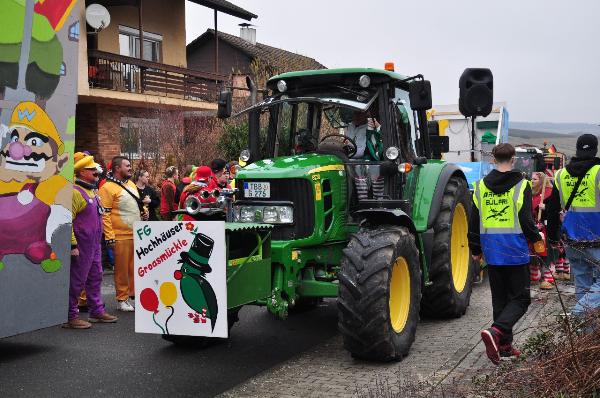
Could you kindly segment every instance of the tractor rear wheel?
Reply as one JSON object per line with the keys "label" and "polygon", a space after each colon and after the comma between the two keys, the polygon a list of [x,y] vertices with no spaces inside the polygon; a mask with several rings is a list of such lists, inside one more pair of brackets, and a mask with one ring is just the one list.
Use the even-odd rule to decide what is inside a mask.
{"label": "tractor rear wheel", "polygon": [[425,315],[444,318],[459,317],[464,315],[469,304],[475,267],[471,257],[468,245],[468,223],[471,200],[466,180],[456,176],[450,178],[445,188],[439,214],[434,224],[434,231],[433,250],[429,272],[429,278],[432,284],[424,288],[423,297],[421,308]]}
{"label": "tractor rear wheel", "polygon": [[339,317],[338,325],[344,341],[345,348],[350,351],[353,357],[364,359],[382,361],[400,360],[407,355],[414,340],[419,317],[419,308],[421,297],[421,272],[417,249],[414,237],[406,227],[385,225],[373,228],[361,228],[358,233],[352,235],[348,246],[344,249],[341,264],[341,270],[338,275],[340,284],[338,301]]}

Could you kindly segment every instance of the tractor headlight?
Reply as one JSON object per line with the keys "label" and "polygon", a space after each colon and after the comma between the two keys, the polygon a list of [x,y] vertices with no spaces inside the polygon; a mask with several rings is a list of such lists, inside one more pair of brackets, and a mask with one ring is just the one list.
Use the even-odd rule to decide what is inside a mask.
{"label": "tractor headlight", "polygon": [[282,93],[286,91],[287,89],[287,83],[283,80],[279,80],[277,83],[277,89]]}
{"label": "tractor headlight", "polygon": [[234,203],[233,216],[235,222],[250,223],[254,222],[258,223],[279,224],[291,224],[294,222],[292,206],[278,205],[235,205]]}
{"label": "tractor headlight", "polygon": [[279,209],[279,219],[281,223],[289,223],[289,224],[293,223],[294,219],[293,214],[293,208],[290,206],[281,206]]}
{"label": "tractor headlight", "polygon": [[256,212],[253,206],[244,206],[240,208],[240,222],[245,222],[247,223],[256,221]]}
{"label": "tractor headlight", "polygon": [[240,154],[239,159],[245,162],[247,162],[250,158],[250,151],[247,149],[243,149]]}
{"label": "tractor headlight", "polygon": [[392,160],[392,161],[397,159],[399,155],[399,150],[397,147],[391,146],[387,148],[385,152],[385,155],[388,160]]}
{"label": "tractor headlight", "polygon": [[359,78],[359,83],[360,87],[365,88],[369,87],[371,80],[369,76],[367,75],[361,75]]}

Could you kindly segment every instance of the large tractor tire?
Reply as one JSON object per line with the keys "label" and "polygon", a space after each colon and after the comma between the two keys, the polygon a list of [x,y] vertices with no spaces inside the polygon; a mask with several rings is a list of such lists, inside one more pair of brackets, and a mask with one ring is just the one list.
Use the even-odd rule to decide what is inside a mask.
{"label": "large tractor tire", "polygon": [[468,223],[470,212],[471,199],[466,181],[459,177],[455,176],[450,178],[445,188],[439,214],[434,224],[433,252],[431,258],[431,265],[429,269],[429,278],[432,284],[424,288],[421,308],[424,315],[443,318],[459,317],[464,315],[469,304],[470,300],[475,269],[468,246]]}
{"label": "large tractor tire", "polygon": [[414,237],[406,227],[385,225],[373,228],[361,228],[358,233],[352,235],[348,246],[344,249],[339,276],[338,325],[343,338],[345,348],[356,358],[380,361],[400,360],[407,355],[414,340],[419,317],[419,309],[421,298],[421,272],[417,249]]}

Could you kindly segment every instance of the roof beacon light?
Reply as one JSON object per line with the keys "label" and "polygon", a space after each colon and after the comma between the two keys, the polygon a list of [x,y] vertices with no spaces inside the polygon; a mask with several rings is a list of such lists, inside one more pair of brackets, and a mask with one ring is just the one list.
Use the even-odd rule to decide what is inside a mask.
{"label": "roof beacon light", "polygon": [[359,83],[360,87],[364,88],[368,88],[370,85],[371,80],[369,76],[367,75],[361,75],[359,78]]}
{"label": "roof beacon light", "polygon": [[277,83],[277,87],[279,91],[280,92],[282,93],[286,91],[287,89],[287,83],[283,80],[279,80]]}
{"label": "roof beacon light", "polygon": [[387,72],[388,71],[394,72],[395,70],[395,66],[393,62],[386,62],[384,66],[384,68]]}

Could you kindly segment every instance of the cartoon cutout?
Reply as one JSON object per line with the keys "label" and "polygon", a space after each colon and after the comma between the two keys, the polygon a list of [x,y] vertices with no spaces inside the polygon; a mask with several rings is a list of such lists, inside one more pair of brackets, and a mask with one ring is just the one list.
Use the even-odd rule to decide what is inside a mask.
{"label": "cartoon cutout", "polygon": [[68,153],[64,153],[64,144],[53,122],[45,111],[33,102],[21,102],[14,108],[7,131],[0,141],[0,226],[0,270],[4,265],[1,259],[7,254],[22,254],[34,264],[40,264],[44,272],[56,272],[61,266],[50,246],[52,229],[57,223],[68,223],[70,219],[69,211],[71,204],[71,190],[67,180],[58,174],[68,161]]}
{"label": "cartoon cutout", "polygon": [[180,270],[176,270],[174,274],[175,279],[180,280],[180,288],[181,294],[184,300],[189,307],[198,313],[202,313],[205,308],[205,316],[211,320],[211,331],[214,331],[218,313],[218,305],[216,296],[212,287],[205,277],[206,274],[212,272],[212,268],[208,265],[214,244],[214,240],[208,236],[201,233],[197,233],[189,251],[181,253],[181,258],[178,262],[182,264]]}

